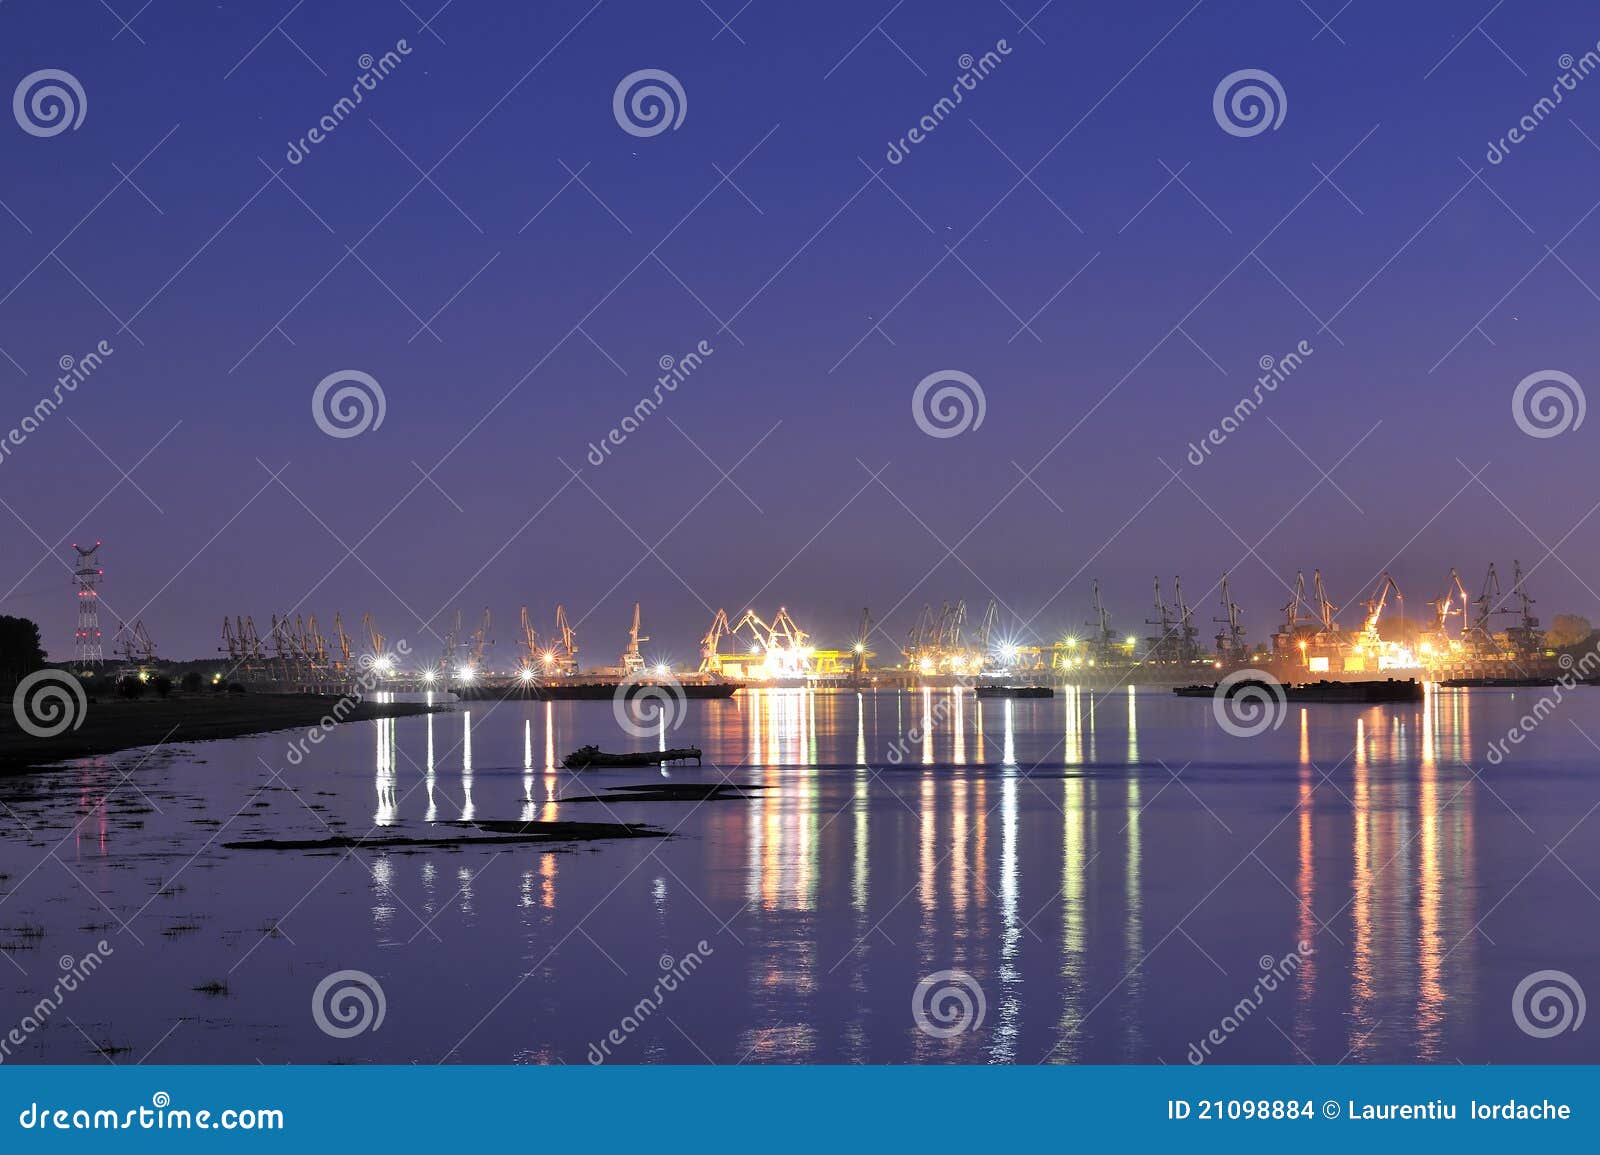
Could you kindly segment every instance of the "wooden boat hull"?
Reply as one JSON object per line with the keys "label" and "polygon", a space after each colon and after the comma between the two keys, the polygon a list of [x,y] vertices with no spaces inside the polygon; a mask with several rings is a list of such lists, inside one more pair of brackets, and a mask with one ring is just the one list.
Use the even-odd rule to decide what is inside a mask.
{"label": "wooden boat hull", "polygon": [[[1315,703],[1370,704],[1417,702],[1423,700],[1424,692],[1422,684],[1412,679],[1386,679],[1362,681],[1322,681],[1311,683],[1292,683],[1271,687],[1259,680],[1243,680],[1230,684],[1228,691],[1230,697],[1253,687],[1263,688],[1289,702]],[[1174,694],[1185,697],[1210,697],[1216,693],[1216,685],[1193,685],[1174,688]]]}

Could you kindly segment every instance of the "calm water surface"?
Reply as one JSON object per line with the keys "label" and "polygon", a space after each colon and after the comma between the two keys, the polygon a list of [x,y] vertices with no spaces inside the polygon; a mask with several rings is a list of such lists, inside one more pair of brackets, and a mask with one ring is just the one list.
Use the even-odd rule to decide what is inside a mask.
{"label": "calm water surface", "polygon": [[[1600,690],[1577,689],[1498,767],[1485,756],[1542,691],[1433,691],[1421,706],[1292,706],[1280,728],[1246,739],[1219,730],[1210,703],[1153,690],[1059,693],[1053,701],[979,702],[953,693],[743,693],[728,702],[695,702],[667,744],[701,744],[707,765],[671,770],[671,781],[723,780],[765,787],[750,799],[702,802],[576,801],[610,787],[662,781],[655,770],[567,774],[559,756],[585,742],[626,749],[609,703],[475,703],[452,714],[344,726],[291,767],[288,733],[89,759],[0,786],[0,1035],[52,990],[64,957],[81,958],[104,938],[113,953],[5,1062],[582,1062],[702,940],[702,964],[610,1052],[620,1062],[1187,1062],[1214,1028],[1213,1062],[1600,1062],[1600,1030],[1533,1039],[1513,1019],[1512,990],[1529,972],[1557,968],[1600,990]],[[341,835],[460,836],[444,822],[530,819],[646,822],[675,833],[665,840],[347,852],[224,849],[233,840]],[[344,968],[375,975],[387,999],[382,1027],[347,1040],[327,1037],[310,1013],[317,982]],[[982,1024],[945,1039],[917,1029],[912,995],[925,975],[965,970],[981,990]],[[1258,982],[1303,941],[1312,948],[1271,991]]]}

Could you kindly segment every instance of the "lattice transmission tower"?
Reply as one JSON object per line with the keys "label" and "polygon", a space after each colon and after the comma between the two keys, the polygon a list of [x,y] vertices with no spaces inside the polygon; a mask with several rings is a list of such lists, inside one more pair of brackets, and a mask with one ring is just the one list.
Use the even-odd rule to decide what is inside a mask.
{"label": "lattice transmission tower", "polygon": [[92,547],[73,546],[79,561],[74,572],[76,599],[77,626],[75,634],[75,659],[80,669],[103,664],[102,634],[99,621],[99,601],[98,586],[104,574],[96,556],[102,542],[96,541]]}

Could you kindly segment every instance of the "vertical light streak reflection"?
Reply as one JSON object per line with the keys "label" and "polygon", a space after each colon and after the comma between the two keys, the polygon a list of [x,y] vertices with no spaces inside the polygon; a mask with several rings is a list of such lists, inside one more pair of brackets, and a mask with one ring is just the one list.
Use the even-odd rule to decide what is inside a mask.
{"label": "vertical light streak reflection", "polygon": [[1311,944],[1313,952],[1300,958],[1296,978],[1295,1042],[1304,1051],[1311,1054],[1311,1037],[1314,1025],[1312,1010],[1317,981],[1316,936],[1319,927],[1315,917],[1315,889],[1314,802],[1317,771],[1310,761],[1307,711],[1302,708],[1300,745],[1296,895],[1299,906],[1297,925],[1297,943]]}
{"label": "vertical light streak reflection", "polygon": [[463,729],[462,750],[462,770],[461,781],[463,794],[460,819],[464,822],[471,822],[475,815],[472,797],[472,757],[471,734],[471,710],[462,712]]}
{"label": "vertical light streak reflection", "polygon": [[[546,801],[540,812],[540,820],[545,821],[556,821],[558,813],[559,775],[561,768],[556,761],[554,706],[553,702],[545,701],[545,770],[544,789]],[[552,864],[551,877],[553,877],[554,869]]]}
{"label": "vertical light streak reflection", "polygon": [[1127,838],[1125,912],[1125,971],[1128,976],[1123,988],[1122,1014],[1125,1057],[1131,1062],[1144,1054],[1144,1037],[1142,1019],[1142,999],[1144,991],[1143,952],[1141,786],[1138,774],[1134,772],[1127,781],[1125,834]]}
{"label": "vertical light streak reflection", "polygon": [[[1061,880],[1062,912],[1062,941],[1059,974],[1061,979],[1062,1009],[1058,1019],[1056,1045],[1052,1052],[1052,1061],[1074,1063],[1082,1060],[1082,1040],[1079,1033],[1083,1019],[1083,997],[1087,974],[1086,872],[1087,868],[1084,785],[1082,778],[1071,776],[1063,779],[1062,875]],[[1069,703],[1069,718],[1073,717],[1073,703]]]}
{"label": "vertical light streak reflection", "polygon": [[969,835],[968,782],[964,775],[955,775],[950,778],[952,823],[949,855],[950,865],[950,896],[956,919],[955,937],[959,940],[965,936],[965,922],[971,879],[968,872],[968,841]]}
{"label": "vertical light streak reflection", "polygon": [[965,690],[958,686],[950,689],[952,738],[953,743],[952,756],[952,765],[959,767],[966,766],[964,711]]}
{"label": "vertical light streak reflection", "polygon": [[373,821],[375,826],[386,827],[394,824],[397,819],[394,719],[379,720],[376,729],[376,779],[377,807]]}
{"label": "vertical light streak reflection", "polygon": [[923,687],[921,697],[922,714],[919,726],[921,735],[921,764],[929,767],[934,762],[933,729],[932,720],[931,687]]}
{"label": "vertical light streak reflection", "polygon": [[[1443,879],[1438,767],[1431,757],[1425,755],[1420,766],[1418,800],[1418,983],[1416,1017],[1418,1036],[1418,1059],[1424,1062],[1438,1062],[1446,999],[1443,978],[1443,953],[1445,949],[1440,925]],[[1423,729],[1425,734],[1429,726],[1427,693],[1425,689]]]}
{"label": "vertical light streak reflection", "polygon": [[1373,794],[1364,719],[1358,718],[1356,722],[1352,793],[1354,832],[1353,839],[1352,922],[1354,937],[1351,968],[1352,1023],[1350,1029],[1350,1050],[1364,1056],[1368,1050],[1367,1043],[1376,1029],[1373,1006],[1377,995],[1374,955]]}
{"label": "vertical light streak reflection", "polygon": [[1087,717],[1088,743],[1087,750],[1087,759],[1089,763],[1095,762],[1097,758],[1096,727],[1096,707],[1097,697],[1092,690],[1086,695],[1088,704]]}
{"label": "vertical light streak reflection", "polygon": [[1134,686],[1129,684],[1126,688],[1127,711],[1128,749],[1127,760],[1130,765],[1137,765],[1139,758],[1137,708],[1137,700]]}
{"label": "vertical light streak reflection", "polygon": [[1063,759],[1066,766],[1077,766],[1083,764],[1083,752],[1080,713],[1081,704],[1079,688],[1075,685],[1070,685],[1063,688],[1064,699],[1064,716]]}
{"label": "vertical light streak reflection", "polygon": [[919,785],[919,899],[923,914],[923,930],[931,934],[933,913],[937,902],[935,870],[937,858],[935,851],[936,837],[936,786],[934,775],[924,770]]}
{"label": "vertical light streak reflection", "polygon": [[749,732],[749,745],[748,760],[751,765],[763,765],[761,727],[763,710],[766,704],[761,690],[748,687],[739,694],[745,699],[744,708],[747,716]]}
{"label": "vertical light streak reflection", "polygon": [[558,859],[554,853],[546,852],[540,858],[541,906],[547,910],[554,910],[556,905],[556,883],[558,868]]}
{"label": "vertical light streak reflection", "polygon": [[[990,1055],[991,1061],[1006,1063],[1015,1062],[1020,1031],[1021,1001],[1020,997],[1021,975],[1019,963],[1022,929],[1019,912],[1018,835],[1018,774],[1014,767],[1002,772],[1000,809],[1002,828],[999,892],[1002,926],[999,973],[1000,997]],[[1011,699],[1006,699],[1007,738],[1009,745],[1011,724]]]}
{"label": "vertical light streak reflection", "polygon": [[534,777],[531,725],[531,718],[524,718],[524,729],[523,774],[522,780],[523,794],[522,810],[520,821],[530,822],[536,819],[536,805],[533,795]]}
{"label": "vertical light streak reflection", "polygon": [[[856,770],[852,804],[853,836],[852,907],[859,914],[864,915],[867,909],[869,894],[869,854],[870,848],[869,807],[869,795],[870,773],[864,766]],[[863,936],[858,933],[857,941]]]}
{"label": "vertical light streak reflection", "polygon": [[426,715],[426,743],[425,784],[427,799],[427,805],[425,813],[425,821],[432,822],[437,820],[438,810],[435,793],[436,771],[434,740],[434,714],[430,713]]}
{"label": "vertical light streak reflection", "polygon": [[372,860],[371,871],[373,903],[371,914],[374,933],[380,941],[387,941],[394,924],[394,917],[397,909],[392,888],[394,880],[394,867],[387,854],[379,854]]}

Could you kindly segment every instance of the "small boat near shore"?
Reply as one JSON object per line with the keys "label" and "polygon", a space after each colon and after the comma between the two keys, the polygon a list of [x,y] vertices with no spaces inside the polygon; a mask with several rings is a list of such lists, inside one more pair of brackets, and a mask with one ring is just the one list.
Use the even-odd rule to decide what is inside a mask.
{"label": "small boat near shore", "polygon": [[598,700],[615,698],[621,692],[630,698],[655,693],[687,700],[716,700],[730,698],[742,687],[740,683],[728,681],[663,680],[659,682],[648,678],[633,681],[617,678],[585,678],[581,680],[552,680],[534,683],[530,696],[543,700]]}
{"label": "small boat near shore", "polygon": [[608,753],[593,745],[585,745],[563,758],[563,766],[570,770],[615,767],[647,767],[672,762],[686,762],[691,759],[699,766],[703,752],[697,747],[674,748],[662,750]]}
{"label": "small boat near shore", "polygon": [[[1422,684],[1413,679],[1392,679],[1361,681],[1328,681],[1276,684],[1254,679],[1244,679],[1228,685],[1226,692],[1229,697],[1253,690],[1280,697],[1289,702],[1359,704],[1405,703],[1423,701],[1424,692]],[[1175,687],[1173,693],[1183,697],[1213,697],[1219,688],[1216,683]]]}
{"label": "small boat near shore", "polygon": [[1447,688],[1510,688],[1549,687],[1558,684],[1555,677],[1527,676],[1523,677],[1460,677],[1441,680],[1439,686]]}
{"label": "small boat near shore", "polygon": [[993,698],[1044,699],[1053,698],[1054,692],[1052,687],[1035,685],[1023,686],[988,684],[980,684],[975,687],[975,696],[980,699]]}
{"label": "small boat near shore", "polygon": [[629,699],[643,695],[669,696],[684,700],[721,700],[730,698],[743,687],[742,683],[723,680],[694,680],[672,681],[645,678],[631,681],[621,678],[584,675],[580,677],[545,680],[504,677],[482,678],[472,684],[450,686],[451,690],[459,700],[529,699],[543,701],[608,700],[623,696]]}

